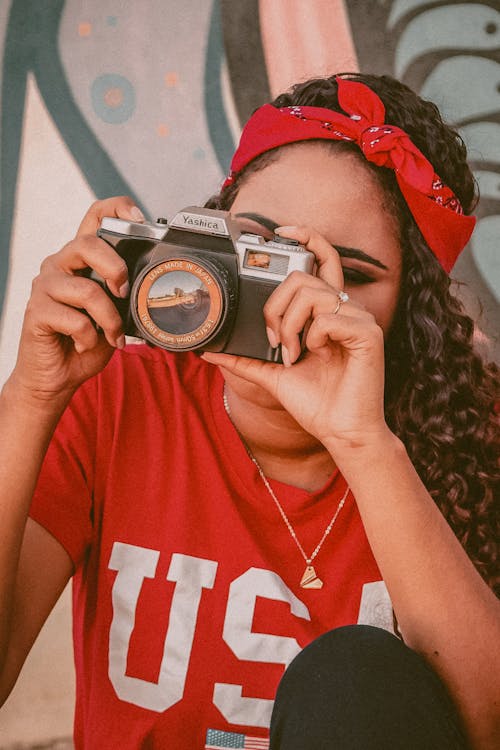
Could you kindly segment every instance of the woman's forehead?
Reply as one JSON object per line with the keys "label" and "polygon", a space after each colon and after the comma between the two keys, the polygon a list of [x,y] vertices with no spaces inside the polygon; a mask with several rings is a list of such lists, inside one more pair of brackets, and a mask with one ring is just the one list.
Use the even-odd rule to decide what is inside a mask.
{"label": "woman's forehead", "polygon": [[231,209],[233,214],[248,212],[259,214],[277,225],[303,224],[314,227],[333,243],[364,248],[368,247],[372,256],[382,252],[381,262],[385,263],[391,257],[400,257],[398,222],[388,210],[384,190],[370,168],[356,154],[332,148],[321,142],[306,142],[284,147],[268,165],[249,175],[243,183]]}
{"label": "woman's forehead", "polygon": [[[259,194],[270,196],[278,203],[281,195],[287,202],[295,196],[298,204],[307,196],[314,197],[315,202],[324,201],[334,203],[340,201],[364,200],[370,198],[375,207],[384,200],[384,191],[367,163],[356,152],[333,148],[331,144],[318,141],[289,144],[281,148],[274,153],[271,161],[261,168],[252,173],[244,180],[239,192],[248,192],[256,200]],[[310,200],[305,205],[309,208]]]}

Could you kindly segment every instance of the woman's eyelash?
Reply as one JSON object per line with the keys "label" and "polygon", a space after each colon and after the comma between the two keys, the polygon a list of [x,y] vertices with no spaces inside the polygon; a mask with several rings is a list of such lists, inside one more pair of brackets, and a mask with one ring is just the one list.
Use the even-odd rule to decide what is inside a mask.
{"label": "woman's eyelash", "polygon": [[355,269],[347,267],[343,267],[343,273],[346,280],[352,283],[357,284],[365,284],[372,283],[376,280],[373,277]]}

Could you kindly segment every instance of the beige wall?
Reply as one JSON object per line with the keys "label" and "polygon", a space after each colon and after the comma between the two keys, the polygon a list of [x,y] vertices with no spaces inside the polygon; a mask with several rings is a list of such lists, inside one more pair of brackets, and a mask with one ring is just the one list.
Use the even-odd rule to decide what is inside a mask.
{"label": "beige wall", "polygon": [[42,259],[59,248],[73,236],[86,209],[95,198],[52,121],[39,94],[36,84],[31,77],[28,87],[26,99],[27,107],[23,130],[21,157],[11,252],[11,262],[5,311],[1,322],[0,337],[0,382],[4,382],[14,363],[24,310],[30,291],[32,278],[37,274]]}
{"label": "beige wall", "polygon": [[0,710],[0,748],[4,750],[17,743],[39,744],[55,738],[71,737],[72,733],[74,698],[74,672],[71,642],[71,609],[70,588],[68,587],[55,607],[30,654],[16,686],[10,697]]}
{"label": "beige wall", "polygon": [[[6,312],[1,333],[0,383],[6,378],[14,362],[24,308],[29,295],[31,280],[37,272],[41,259],[71,238],[83,213],[94,198],[45,109],[35,84],[31,80],[27,95],[27,114],[24,125],[22,155],[12,253],[13,261],[10,277]],[[17,742],[38,742],[72,735],[74,695],[74,674],[71,641],[71,612],[70,591],[68,587],[49,619],[30,655],[13,693],[0,711],[0,748],[6,748]]]}

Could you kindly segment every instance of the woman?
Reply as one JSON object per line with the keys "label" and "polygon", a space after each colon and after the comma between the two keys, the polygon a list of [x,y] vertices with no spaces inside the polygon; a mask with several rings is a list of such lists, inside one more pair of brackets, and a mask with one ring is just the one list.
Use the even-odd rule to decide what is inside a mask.
{"label": "woman", "polygon": [[[173,355],[145,346],[124,347],[119,315],[101,288],[77,272],[89,266],[103,276],[116,297],[129,294],[124,262],[94,233],[104,214],[137,219],[137,209],[124,198],[96,203],[85,217],[76,239],[44,262],[28,307],[16,367],[2,394],[2,611],[10,613],[2,624],[3,686],[8,691],[44,619],[74,571],[77,686],[76,747],[265,747],[275,689],[288,663],[273,720],[273,747],[465,747],[462,730],[473,748],[494,748],[498,742],[499,607],[491,589],[495,568],[493,493],[499,481],[493,404],[499,378],[472,353],[472,324],[449,293],[447,273],[471,233],[474,186],[459,137],[443,124],[435,108],[389,77],[348,75],[304,83],[257,112],[248,123],[222,192],[209,205],[230,210],[244,230],[298,240],[317,256],[318,275],[291,274],[269,298],[264,310],[270,346],[281,346],[283,365],[214,353]],[[387,589],[404,644],[373,624],[389,629]]]}

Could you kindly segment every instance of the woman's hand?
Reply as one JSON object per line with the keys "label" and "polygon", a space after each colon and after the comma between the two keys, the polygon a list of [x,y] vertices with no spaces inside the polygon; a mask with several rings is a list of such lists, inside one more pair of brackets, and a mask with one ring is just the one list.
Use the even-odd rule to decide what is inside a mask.
{"label": "woman's hand", "polygon": [[95,235],[103,216],[114,216],[135,221],[145,219],[129,197],[116,197],[94,203],[85,216],[74,239],[59,251],[42,262],[39,276],[34,281],[24,320],[17,362],[11,379],[26,397],[46,401],[60,397],[68,398],[81,383],[101,370],[109,359],[115,347],[122,347],[124,343],[121,319],[111,299],[97,283],[79,274],[83,269],[92,268],[105,280],[111,292],[118,297],[125,297],[128,293],[127,267],[122,258],[105,242]]}
{"label": "woman's hand", "polygon": [[[271,346],[281,342],[283,365],[229,355],[206,353],[202,357],[231,373],[261,386],[274,396],[305,430],[319,439],[322,443],[339,447],[363,445],[389,433],[384,416],[384,365],[383,332],[372,315],[350,299],[344,302],[339,298],[339,291],[343,290],[344,280],[339,256],[329,243],[315,231],[304,227],[286,227],[276,231],[286,236],[298,240],[316,255],[319,268],[317,277],[299,272],[293,273],[273,292],[265,306],[264,313]],[[305,354],[299,359],[301,348],[299,336],[305,329]]]}

